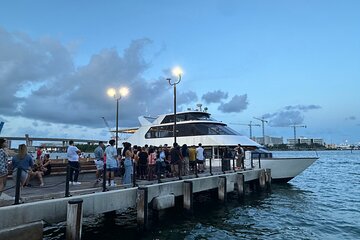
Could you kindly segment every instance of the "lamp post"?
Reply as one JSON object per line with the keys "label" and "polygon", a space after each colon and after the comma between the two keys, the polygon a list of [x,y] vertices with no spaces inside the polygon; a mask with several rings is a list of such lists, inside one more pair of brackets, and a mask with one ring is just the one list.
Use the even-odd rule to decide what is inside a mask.
{"label": "lamp post", "polygon": [[119,103],[119,99],[120,101],[121,97],[125,97],[128,93],[129,92],[128,88],[122,87],[124,88],[120,88],[118,92],[113,88],[108,89],[107,92],[108,96],[113,97],[116,101],[116,135],[115,139],[116,143],[116,151],[118,148],[118,127]]}
{"label": "lamp post", "polygon": [[182,78],[182,74],[183,72],[181,68],[180,67],[176,67],[172,70],[172,74],[177,77],[177,80],[173,82],[170,81],[172,80],[171,78],[167,78],[169,85],[173,86],[174,94],[173,93],[174,107],[174,122],[173,129],[174,143],[177,143],[176,136],[177,138],[176,125],[177,120],[176,111],[176,85],[180,82]]}

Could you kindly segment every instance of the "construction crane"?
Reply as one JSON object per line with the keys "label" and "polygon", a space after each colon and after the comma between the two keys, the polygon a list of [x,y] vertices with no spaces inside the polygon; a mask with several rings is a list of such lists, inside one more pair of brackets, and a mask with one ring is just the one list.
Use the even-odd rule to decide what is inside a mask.
{"label": "construction crane", "polygon": [[112,139],[115,139],[115,136],[108,123],[106,119],[104,118],[106,117],[101,117],[103,120],[108,129],[111,134]]}
{"label": "construction crane", "polygon": [[242,125],[249,126],[250,134],[250,139],[252,139],[252,127],[255,126],[260,126],[260,124],[252,124],[252,122],[251,120],[249,124],[239,123],[231,123],[229,124],[238,125]]}
{"label": "construction crane", "polygon": [[297,140],[296,135],[296,128],[301,127],[305,128],[308,126],[304,125],[297,125],[293,124],[295,125],[291,125],[288,127],[293,127],[294,135],[294,147],[296,144],[296,138]]}
{"label": "construction crane", "polygon": [[263,142],[264,146],[265,144],[265,134],[264,125],[265,121],[267,123],[269,122],[263,118],[261,118],[253,117],[253,118],[262,122],[262,128]]}

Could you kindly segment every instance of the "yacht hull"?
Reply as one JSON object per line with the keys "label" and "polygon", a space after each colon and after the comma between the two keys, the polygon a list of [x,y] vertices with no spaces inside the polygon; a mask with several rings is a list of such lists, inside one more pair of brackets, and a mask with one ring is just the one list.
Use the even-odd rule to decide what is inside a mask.
{"label": "yacht hull", "polygon": [[[307,157],[305,158],[265,158],[260,160],[260,164],[261,168],[267,168],[271,169],[272,181],[277,182],[287,182],[298,175],[306,169],[315,162],[319,158],[315,157]],[[258,167],[258,160],[253,160],[256,167]],[[245,159],[245,166],[247,164]]]}

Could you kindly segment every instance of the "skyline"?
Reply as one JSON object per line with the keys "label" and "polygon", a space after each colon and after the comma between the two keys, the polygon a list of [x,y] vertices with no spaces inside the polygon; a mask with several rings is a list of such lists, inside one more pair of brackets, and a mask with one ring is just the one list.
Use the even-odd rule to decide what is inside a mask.
{"label": "skyline", "polygon": [[[354,1],[270,1],[198,1],[194,2],[172,1],[116,1],[100,2],[70,1],[48,2],[4,1],[0,3],[0,87],[3,91],[0,97],[0,120],[5,122],[1,136],[33,136],[98,139],[111,136],[102,119],[104,116],[114,130],[116,102],[105,94],[109,87],[127,87],[130,94],[120,100],[119,128],[139,126],[137,117],[141,115],[156,115],[173,111],[173,94],[166,78],[171,77],[171,68],[181,66],[184,71],[182,81],[177,87],[178,112],[202,103],[216,119],[225,122],[232,128],[245,135],[249,135],[249,127],[229,123],[262,124],[253,117],[264,118],[269,121],[265,129],[265,135],[287,138],[293,138],[293,130],[289,125],[297,124],[308,126],[297,130],[297,137],[323,138],[326,143],[360,143],[360,98],[358,92],[360,88],[360,17],[357,12],[360,2]],[[262,136],[261,127],[253,127],[253,136]]]}

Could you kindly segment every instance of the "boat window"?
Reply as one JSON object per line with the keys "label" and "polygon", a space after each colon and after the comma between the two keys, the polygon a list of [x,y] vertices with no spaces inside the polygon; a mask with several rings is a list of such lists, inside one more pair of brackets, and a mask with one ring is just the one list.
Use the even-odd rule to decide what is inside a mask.
{"label": "boat window", "polygon": [[[225,125],[208,123],[191,123],[187,124],[177,124],[177,136],[180,137],[188,136],[205,135],[239,135],[235,131]],[[150,138],[158,138],[173,137],[173,125],[166,125],[168,126],[163,126],[151,127],[147,133],[146,132],[145,138],[149,139]]]}
{"label": "boat window", "polygon": [[[211,118],[209,113],[201,112],[190,112],[188,113],[181,113],[176,115],[177,119],[177,122],[187,121],[196,120],[200,120],[215,121],[215,120]],[[174,115],[167,115],[163,120],[161,123],[161,124],[168,123],[173,123],[174,121]]]}

